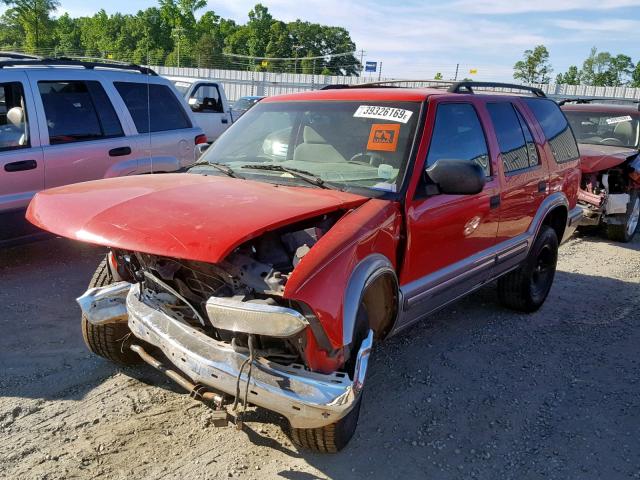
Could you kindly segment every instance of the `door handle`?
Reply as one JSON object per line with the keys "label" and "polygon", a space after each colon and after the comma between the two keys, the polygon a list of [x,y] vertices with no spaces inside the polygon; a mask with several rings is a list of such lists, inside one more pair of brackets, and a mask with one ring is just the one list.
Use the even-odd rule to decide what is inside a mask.
{"label": "door handle", "polygon": [[131,148],[127,146],[123,147],[120,147],[109,150],[109,156],[113,157],[124,156],[131,154]]}
{"label": "door handle", "polygon": [[491,196],[489,200],[491,210],[496,208],[499,207],[501,202],[500,195],[493,195],[495,196]]}
{"label": "door handle", "polygon": [[34,160],[25,160],[21,161],[18,161],[5,164],[4,169],[7,172],[13,172],[31,170],[37,168],[37,162]]}
{"label": "door handle", "polygon": [[222,118],[221,121],[221,123],[226,124],[228,123],[228,119],[226,118]]}
{"label": "door handle", "polygon": [[546,192],[547,186],[547,185],[546,181],[540,181],[538,184],[538,191],[539,193],[543,193]]}

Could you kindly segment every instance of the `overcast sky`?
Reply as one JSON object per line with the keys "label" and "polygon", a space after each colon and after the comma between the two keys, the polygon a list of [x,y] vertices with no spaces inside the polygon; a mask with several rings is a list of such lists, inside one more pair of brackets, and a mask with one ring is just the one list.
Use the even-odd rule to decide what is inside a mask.
{"label": "overcast sky", "polygon": [[[634,62],[640,61],[640,0],[452,0],[441,2],[406,0],[397,6],[391,2],[354,0],[263,0],[275,18],[287,21],[298,19],[345,27],[350,33],[358,48],[365,50],[365,60],[383,62],[383,75],[407,78],[431,78],[439,71],[448,79],[454,75],[456,64],[460,64],[460,76],[470,76],[479,80],[486,79],[510,80],[514,63],[521,57],[524,50],[543,43],[550,51],[554,74],[565,70],[571,64],[581,64],[593,45],[614,54],[624,53],[632,57]],[[208,7],[220,15],[244,23],[255,0],[208,1]],[[111,0],[103,6],[108,13],[120,12],[129,13],[157,4],[154,0]],[[93,14],[100,4],[81,0],[61,0],[61,12],[67,11],[74,16]],[[468,75],[471,68],[477,69],[477,75]]]}

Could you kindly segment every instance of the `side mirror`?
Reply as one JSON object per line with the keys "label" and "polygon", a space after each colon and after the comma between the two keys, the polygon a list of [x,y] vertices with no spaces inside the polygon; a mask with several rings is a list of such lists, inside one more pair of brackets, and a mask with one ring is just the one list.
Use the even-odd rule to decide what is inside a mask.
{"label": "side mirror", "polygon": [[192,111],[199,111],[201,107],[201,105],[200,101],[196,98],[192,97],[193,98],[189,98],[188,103]]}
{"label": "side mirror", "polygon": [[196,161],[204,154],[209,147],[210,146],[209,142],[204,144],[199,144],[195,146],[195,157]]}
{"label": "side mirror", "polygon": [[481,192],[484,187],[486,179],[484,170],[481,166],[473,162],[460,160],[441,159],[436,162],[425,170],[426,177],[438,187],[440,193],[456,195],[473,195]]}

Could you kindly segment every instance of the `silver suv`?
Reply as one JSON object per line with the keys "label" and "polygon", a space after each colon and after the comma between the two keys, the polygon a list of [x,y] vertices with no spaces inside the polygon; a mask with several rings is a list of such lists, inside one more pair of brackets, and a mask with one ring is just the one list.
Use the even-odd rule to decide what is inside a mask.
{"label": "silver suv", "polygon": [[72,183],[117,176],[175,171],[193,163],[195,159],[195,145],[206,142],[206,137],[196,123],[189,108],[170,82],[149,69],[129,64],[93,63],[67,59],[46,59],[11,53],[0,52],[0,246],[37,233],[24,219],[25,210],[32,196],[39,190]]}

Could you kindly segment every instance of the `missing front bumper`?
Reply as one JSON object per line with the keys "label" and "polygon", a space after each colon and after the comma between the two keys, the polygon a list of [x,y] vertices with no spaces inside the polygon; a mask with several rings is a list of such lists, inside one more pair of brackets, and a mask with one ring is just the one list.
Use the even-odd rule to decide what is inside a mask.
{"label": "missing front bumper", "polygon": [[[286,417],[294,428],[317,428],[336,422],[350,411],[362,390],[373,340],[373,334],[371,330],[359,349],[353,381],[345,373],[322,374],[306,371],[302,365],[283,366],[260,358],[255,362],[249,389],[249,402],[256,405],[281,414]],[[159,348],[175,366],[193,381],[231,395],[235,394],[236,381],[243,362],[247,359],[246,355],[234,351],[229,345],[209,337],[187,324],[164,313],[152,294],[143,293],[141,298],[138,284],[129,289],[126,301],[130,329],[136,337]],[[246,374],[241,374],[241,385],[247,381]]]}

